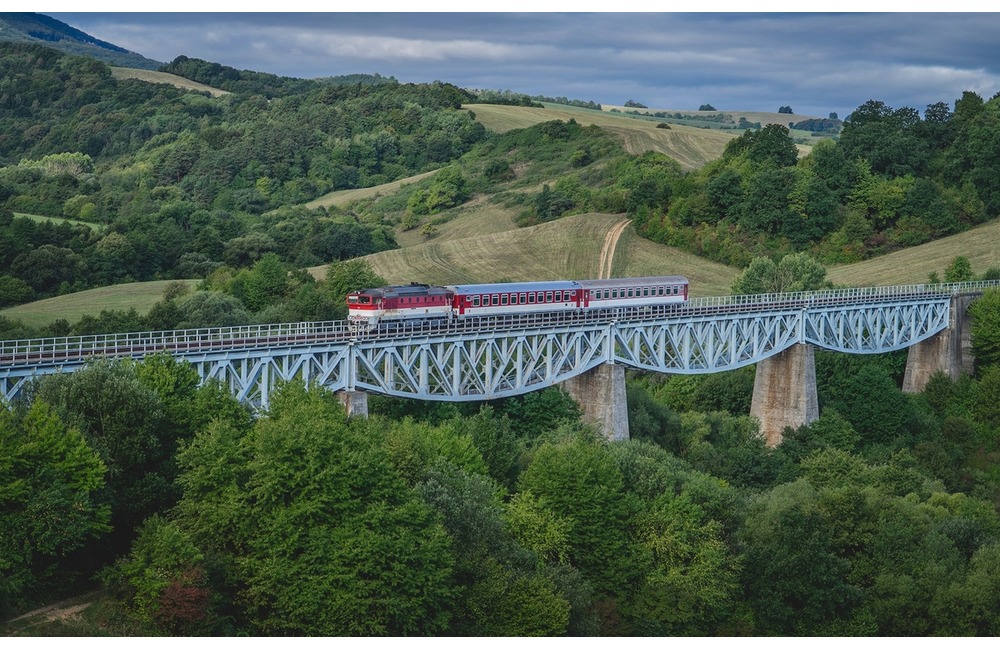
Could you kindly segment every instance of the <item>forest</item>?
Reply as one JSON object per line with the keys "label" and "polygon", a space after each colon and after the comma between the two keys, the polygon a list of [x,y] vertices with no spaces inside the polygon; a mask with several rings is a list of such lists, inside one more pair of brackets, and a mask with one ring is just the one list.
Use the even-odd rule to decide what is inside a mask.
{"label": "forest", "polygon": [[[821,417],[769,449],[749,413],[754,368],[703,376],[630,375],[628,382],[629,441],[610,443],[582,419],[578,406],[558,387],[488,404],[439,404],[370,397],[368,419],[348,419],[335,395],[297,383],[283,386],[265,414],[252,414],[216,382],[201,384],[195,370],[168,357],[92,364],[80,371],[37,380],[26,399],[0,411],[0,622],[60,598],[100,589],[102,597],[87,610],[85,633],[122,636],[281,635],[336,636],[997,636],[1000,627],[1000,292],[988,292],[971,307],[974,377],[935,376],[921,395],[900,392],[906,355],[815,355]],[[0,306],[109,284],[148,279],[200,279],[195,291],[173,284],[150,312],[111,311],[38,329],[0,318],[0,338],[343,318],[346,292],[384,283],[358,256],[395,247],[396,230],[426,227],[478,194],[517,208],[521,226],[591,211],[628,214],[643,236],[747,269],[733,291],[768,290],[757,281],[790,266],[805,289],[824,284],[822,263],[863,259],[969,228],[1000,217],[1000,100],[969,93],[923,112],[868,101],[844,121],[842,133],[801,157],[785,126],[772,125],[734,137],[721,159],[691,173],[661,154],[629,155],[615,138],[596,127],[554,121],[501,134],[488,133],[461,105],[490,99],[445,83],[405,84],[378,75],[305,81],[243,71],[180,56],[167,70],[231,92],[220,98],[113,76],[102,63],[25,44],[0,44]],[[439,172],[395,195],[345,208],[306,208],[303,204],[333,190],[364,187],[433,170]],[[972,273],[956,259],[947,279],[969,279]],[[68,623],[53,623],[43,633],[82,634]],[[328,263],[322,281],[303,269]],[[26,214],[84,222],[41,223]],[[5,634],[33,634],[8,623]],[[495,101],[522,101],[499,91]]]}

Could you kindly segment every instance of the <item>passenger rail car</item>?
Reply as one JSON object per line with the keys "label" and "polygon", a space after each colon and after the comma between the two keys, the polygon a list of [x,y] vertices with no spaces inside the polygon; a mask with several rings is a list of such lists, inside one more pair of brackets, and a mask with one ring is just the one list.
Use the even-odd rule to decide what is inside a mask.
{"label": "passenger rail car", "polygon": [[347,298],[349,321],[357,326],[371,328],[380,323],[419,319],[460,319],[483,316],[561,312],[580,312],[621,307],[656,306],[687,302],[688,296],[688,280],[682,276],[656,276],[636,278],[600,279],[441,286],[418,284],[367,289],[349,294]]}

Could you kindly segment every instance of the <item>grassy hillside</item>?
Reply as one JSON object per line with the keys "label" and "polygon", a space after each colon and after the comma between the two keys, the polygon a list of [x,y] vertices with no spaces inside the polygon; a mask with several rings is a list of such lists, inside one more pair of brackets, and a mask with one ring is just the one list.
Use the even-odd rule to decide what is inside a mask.
{"label": "grassy hillside", "polygon": [[958,256],[965,256],[970,260],[973,272],[979,274],[992,267],[1000,267],[1000,247],[996,246],[1000,238],[1000,222],[993,222],[962,233],[862,262],[831,267],[827,276],[835,283],[847,286],[876,286],[927,282],[929,273],[936,271],[943,279],[943,270]]}
{"label": "grassy hillside", "polygon": [[312,209],[320,207],[344,207],[356,201],[390,195],[395,193],[405,186],[419,181],[436,173],[441,170],[432,170],[432,171],[419,174],[406,178],[372,187],[355,189],[334,191],[305,204],[306,207]]}
{"label": "grassy hillside", "polygon": [[[502,132],[526,127],[546,121],[574,119],[583,126],[596,125],[617,136],[622,140],[627,151],[637,155],[651,150],[660,152],[677,160],[684,170],[696,169],[720,157],[729,141],[741,133],[735,130],[723,130],[676,124],[667,129],[657,128],[658,120],[639,119],[627,115],[565,106],[549,105],[544,108],[482,104],[468,104],[462,108],[472,111],[478,121],[491,131]],[[746,117],[778,114],[748,112],[738,114]],[[811,147],[807,145],[797,145],[801,155],[807,154]],[[805,119],[804,115],[794,118]]]}
{"label": "grassy hillside", "polygon": [[160,83],[169,84],[181,89],[207,92],[216,97],[229,94],[229,92],[186,79],[177,75],[163,72],[133,68],[111,67],[112,76],[117,79],[137,79],[151,83]]}
{"label": "grassy hillside", "polygon": [[[623,220],[623,215],[595,214],[579,215],[528,228],[517,228],[497,215],[503,212],[482,203],[465,217],[440,225],[439,236],[419,244],[413,232],[414,242],[405,248],[367,256],[374,270],[391,282],[461,283],[598,277],[601,245],[608,231]],[[840,286],[866,286],[923,283],[931,271],[940,273],[958,254],[968,257],[976,274],[1000,265],[1000,252],[995,243],[1000,237],[1000,221],[964,233],[871,260],[830,268],[828,278]],[[630,225],[621,238],[615,252],[612,274],[617,277],[682,274],[690,279],[692,296],[726,295],[739,270],[637,237]],[[0,316],[23,321],[26,325],[41,326],[61,317],[73,322],[85,314],[97,315],[101,310],[135,308],[143,314],[160,299],[168,280],[106,287],[30,303],[0,311]],[[326,266],[309,269],[316,277],[325,277]]]}
{"label": "grassy hillside", "polygon": [[638,110],[645,113],[665,112],[671,114],[680,113],[681,115],[697,117],[708,115],[715,115],[721,113],[734,122],[738,122],[739,118],[743,117],[750,122],[760,122],[762,126],[769,124],[779,124],[787,126],[789,122],[799,122],[805,120],[820,119],[816,116],[802,115],[761,111],[734,111],[730,110],[704,111],[658,108],[635,109],[619,105],[602,104],[602,110],[607,111],[615,110],[620,111]]}
{"label": "grassy hillside", "polygon": [[657,151],[676,159],[685,170],[695,169],[720,157],[726,145],[737,133],[678,125],[667,129],[658,129],[655,122],[634,119],[627,116],[570,107],[556,107],[539,108],[478,104],[472,104],[462,107],[473,112],[478,120],[489,130],[499,132],[522,128],[546,121],[574,119],[583,126],[596,125],[620,137],[629,153],[638,154],[651,150]]}
{"label": "grassy hillside", "polygon": [[[133,307],[141,314],[145,313],[162,298],[164,290],[173,280],[140,282],[103,287],[38,301],[1,310],[0,315],[13,320],[20,320],[27,326],[40,327],[59,319],[67,319],[71,324],[87,314],[96,316],[103,310],[127,310]],[[200,280],[182,280],[193,288]]]}
{"label": "grassy hillside", "polygon": [[103,226],[99,224],[72,219],[29,214],[14,212],[14,216],[27,218],[37,222],[51,222],[56,224],[67,223],[74,225],[83,225],[93,230],[97,231],[104,230]]}
{"label": "grassy hillside", "polygon": [[[541,280],[559,278],[597,278],[600,273],[600,253],[607,232],[625,218],[620,215],[587,214],[570,217],[533,227],[440,241],[434,241],[366,256],[375,271],[392,283],[418,281],[438,284]],[[691,280],[693,295],[716,295],[726,293],[738,270],[636,237],[630,226],[619,242],[612,267],[613,276],[628,276],[684,274]],[[310,269],[321,278],[325,272],[325,267]]]}

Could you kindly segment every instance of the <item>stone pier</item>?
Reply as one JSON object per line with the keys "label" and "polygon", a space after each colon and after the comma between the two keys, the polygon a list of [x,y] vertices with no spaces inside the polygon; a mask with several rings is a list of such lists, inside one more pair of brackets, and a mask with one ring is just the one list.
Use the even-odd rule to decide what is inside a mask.
{"label": "stone pier", "polygon": [[751,414],[761,421],[761,430],[767,441],[768,446],[773,447],[781,443],[785,427],[797,428],[818,419],[819,414],[813,345],[797,344],[790,348],[757,364],[751,409]]}
{"label": "stone pier", "polygon": [[368,418],[368,394],[361,391],[339,391],[337,394],[340,401],[344,406],[347,412],[348,417],[357,417]]}
{"label": "stone pier", "polygon": [[949,327],[928,339],[909,347],[902,389],[905,393],[918,393],[923,391],[932,375],[941,370],[954,380],[965,374],[973,374],[973,358],[971,352],[971,336],[967,311],[975,296],[956,296],[951,299]]}
{"label": "stone pier", "polygon": [[608,439],[616,441],[629,439],[629,432],[624,372],[624,366],[605,363],[562,383],[562,386],[581,407],[584,414],[584,419],[596,424]]}

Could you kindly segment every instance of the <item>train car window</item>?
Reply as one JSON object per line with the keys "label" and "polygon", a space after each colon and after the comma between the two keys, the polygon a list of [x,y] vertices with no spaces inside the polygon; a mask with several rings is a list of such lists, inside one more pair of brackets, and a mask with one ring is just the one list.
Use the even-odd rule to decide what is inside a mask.
{"label": "train car window", "polygon": [[480,305],[480,298],[478,295],[472,297],[472,306],[475,307],[479,307]]}
{"label": "train car window", "polygon": [[672,287],[672,291],[673,295],[677,295],[678,293],[678,289],[679,287],[675,285],[675,286]]}
{"label": "train car window", "polygon": [[553,300],[553,294],[550,290],[550,292],[546,292],[545,297],[545,301],[548,302],[552,302]]}
{"label": "train car window", "polygon": [[519,296],[519,300],[520,304],[527,304],[527,294],[523,293],[522,292]]}
{"label": "train car window", "polygon": [[497,294],[493,294],[492,297],[492,306],[496,306],[499,305],[499,295]]}
{"label": "train car window", "polygon": [[528,304],[534,304],[535,302],[536,294],[533,292],[528,294],[527,299],[528,297]]}
{"label": "train car window", "polygon": [[508,305],[508,294],[501,294],[500,299],[500,304],[503,306]]}

